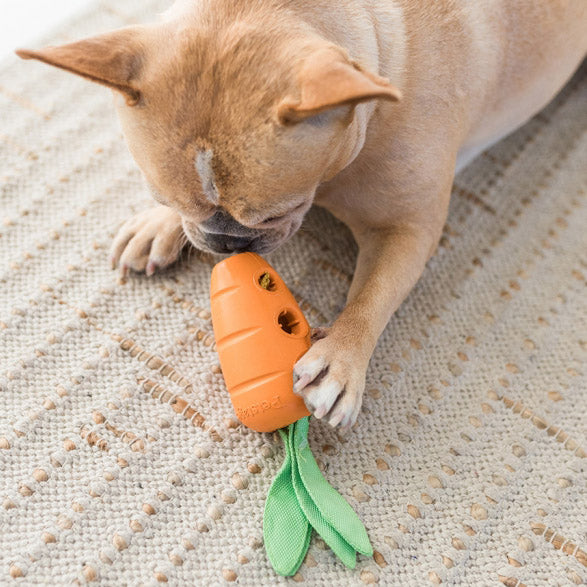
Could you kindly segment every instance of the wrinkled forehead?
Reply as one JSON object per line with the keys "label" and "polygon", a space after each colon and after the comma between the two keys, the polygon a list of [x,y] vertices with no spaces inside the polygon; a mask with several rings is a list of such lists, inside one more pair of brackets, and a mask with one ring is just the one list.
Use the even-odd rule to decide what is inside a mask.
{"label": "wrinkled forehead", "polygon": [[236,22],[222,28],[197,29],[189,28],[177,31],[168,38],[168,42],[145,62],[152,89],[166,95],[173,103],[197,112],[200,120],[210,122],[215,115],[219,124],[234,112],[243,122],[268,110],[278,99],[286,94],[294,81],[291,65],[290,48],[284,47],[284,35],[277,35],[249,23]]}
{"label": "wrinkled forehead", "polygon": [[294,81],[291,47],[284,50],[278,37],[249,24],[237,23],[216,35],[205,31],[174,34],[173,42],[148,64],[150,107],[145,110],[143,121],[149,136],[159,146],[155,149],[168,159],[175,158],[173,173],[164,173],[168,181],[176,183],[177,170],[181,169],[181,175],[199,183],[204,196],[212,205],[221,205],[229,199],[232,207],[238,207],[240,197],[244,205],[251,202],[252,194],[257,191],[262,177],[262,190],[267,197],[281,192],[302,175],[291,171],[300,155],[293,152],[297,143],[285,140],[284,133],[292,133],[276,125],[276,110],[278,105],[291,91]]}
{"label": "wrinkled forehead", "polygon": [[182,158],[188,156],[199,171],[209,175],[205,170],[212,167],[219,187],[229,189],[235,176],[242,176],[246,170],[259,162],[274,158],[279,154],[273,150],[279,129],[275,128],[277,106],[291,87],[291,71],[262,43],[266,39],[256,31],[242,31],[242,37],[214,38],[202,33],[178,40],[158,57],[156,67],[149,65],[149,87],[144,97],[148,106],[143,115],[144,130],[164,149],[171,142],[182,150]]}

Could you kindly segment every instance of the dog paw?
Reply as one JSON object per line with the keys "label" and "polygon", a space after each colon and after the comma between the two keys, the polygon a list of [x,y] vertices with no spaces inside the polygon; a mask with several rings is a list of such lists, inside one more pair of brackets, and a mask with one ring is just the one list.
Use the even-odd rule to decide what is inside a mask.
{"label": "dog paw", "polygon": [[331,426],[347,431],[354,423],[360,411],[365,383],[366,364],[357,358],[358,354],[351,349],[342,348],[333,337],[327,336],[318,340],[294,366],[294,392],[303,398],[307,407],[315,417],[326,420]]}
{"label": "dog paw", "polygon": [[129,219],[119,230],[112,244],[110,253],[111,257],[112,268],[120,267],[121,276],[125,277],[131,269],[138,272],[145,271],[147,275],[152,275],[157,268],[164,268],[176,260],[186,240],[184,236],[180,215],[166,206],[158,206],[139,213]]}

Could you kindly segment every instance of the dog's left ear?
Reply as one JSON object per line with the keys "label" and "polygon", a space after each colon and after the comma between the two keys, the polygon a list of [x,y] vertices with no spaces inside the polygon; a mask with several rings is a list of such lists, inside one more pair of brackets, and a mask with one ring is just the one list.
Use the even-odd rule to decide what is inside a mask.
{"label": "dog's left ear", "polygon": [[356,63],[347,58],[341,50],[330,48],[317,51],[307,59],[298,76],[300,99],[286,98],[278,107],[278,118],[281,123],[295,123],[330,109],[347,104],[355,104],[379,98],[394,101],[401,100],[401,92],[386,79],[365,70]]}
{"label": "dog's left ear", "polygon": [[90,80],[107,86],[121,93],[125,96],[127,104],[132,105],[136,104],[140,97],[140,92],[136,82],[143,58],[141,40],[143,28],[138,26],[132,26],[60,46],[49,47],[37,50],[22,49],[16,50],[16,54],[23,59],[35,59],[71,72]]}

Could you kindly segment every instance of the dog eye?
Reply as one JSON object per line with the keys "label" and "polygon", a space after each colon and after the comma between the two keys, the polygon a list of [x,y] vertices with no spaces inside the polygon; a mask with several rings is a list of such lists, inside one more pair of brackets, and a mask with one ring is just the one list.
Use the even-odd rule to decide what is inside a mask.
{"label": "dog eye", "polygon": [[298,204],[294,207],[279,215],[272,216],[265,219],[258,224],[262,225],[271,225],[277,222],[282,220],[287,217],[300,211],[306,204],[305,200]]}
{"label": "dog eye", "polygon": [[267,218],[261,223],[264,224],[269,224],[277,221],[282,219],[284,217],[282,216],[274,216],[272,217]]}

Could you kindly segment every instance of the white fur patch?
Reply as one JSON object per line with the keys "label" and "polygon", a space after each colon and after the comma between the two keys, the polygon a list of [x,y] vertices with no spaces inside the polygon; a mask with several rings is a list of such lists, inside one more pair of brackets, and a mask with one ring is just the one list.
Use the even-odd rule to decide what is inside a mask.
{"label": "white fur patch", "polygon": [[204,193],[208,200],[215,205],[217,205],[219,200],[219,195],[215,184],[214,173],[212,167],[213,151],[211,149],[198,151],[195,161],[195,166],[201,180]]}

